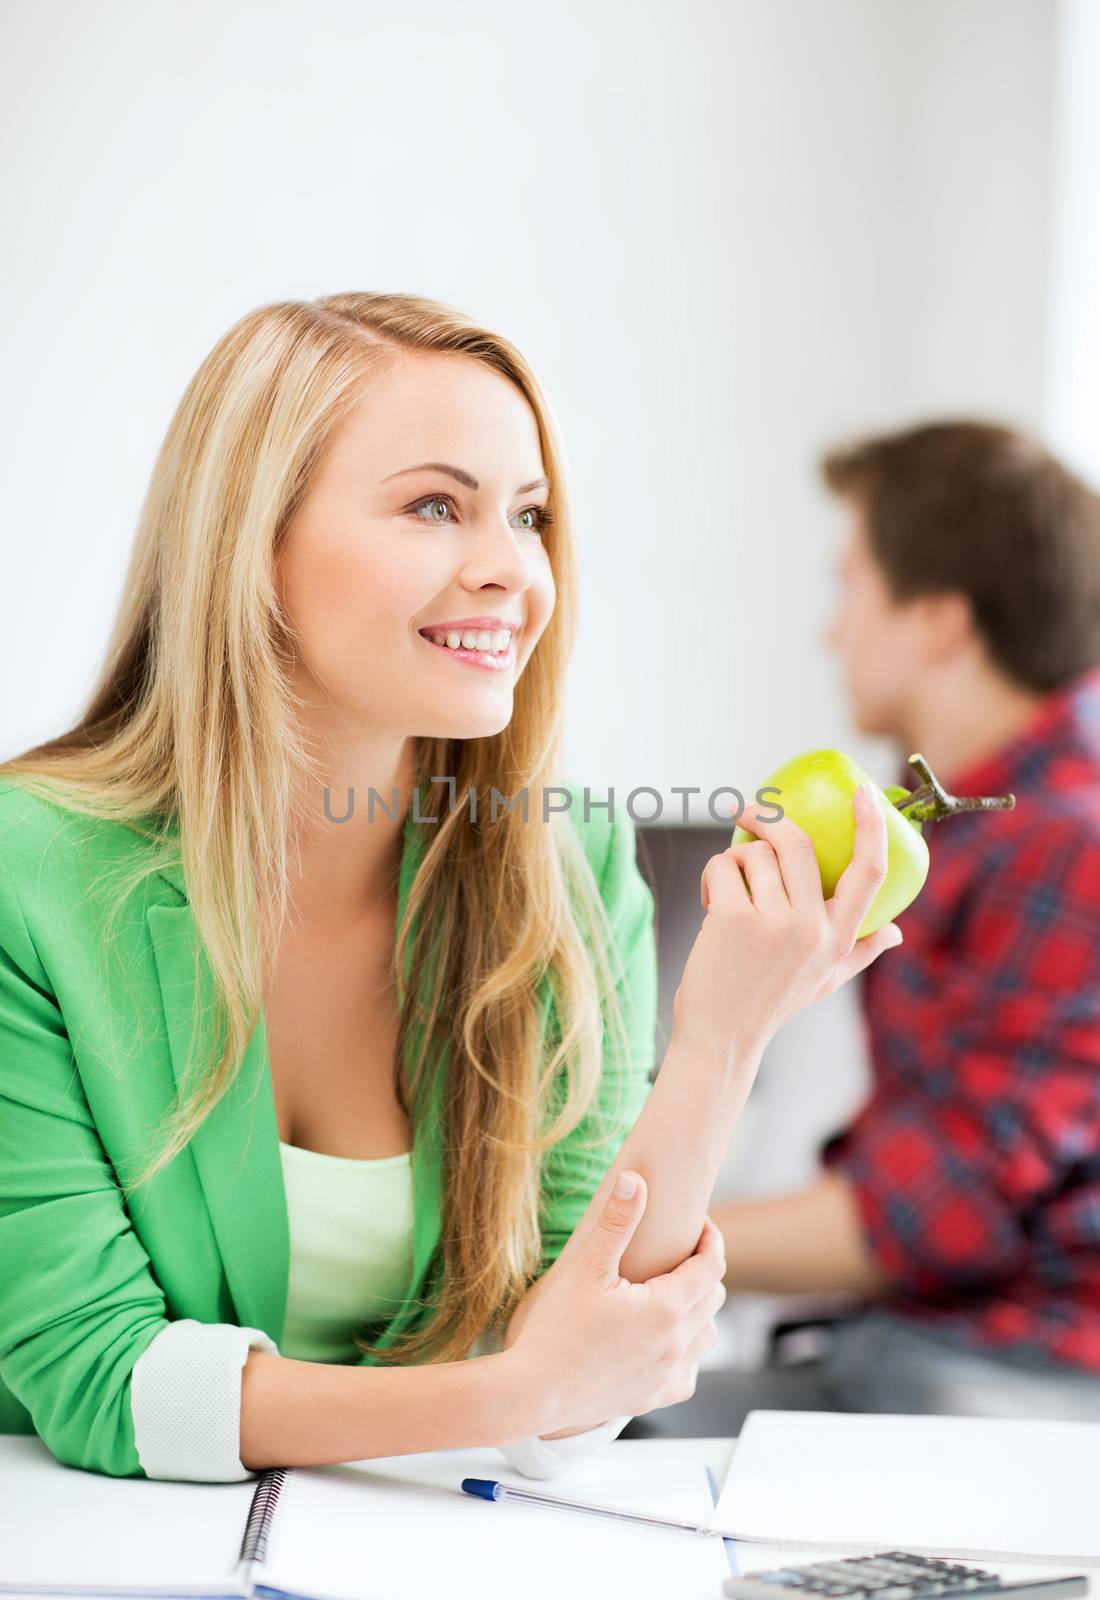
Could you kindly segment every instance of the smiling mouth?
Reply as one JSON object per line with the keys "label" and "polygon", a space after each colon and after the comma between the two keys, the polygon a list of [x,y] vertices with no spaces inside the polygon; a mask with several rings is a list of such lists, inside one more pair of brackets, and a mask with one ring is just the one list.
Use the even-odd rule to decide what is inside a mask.
{"label": "smiling mouth", "polygon": [[[447,633],[441,630],[434,633],[421,631],[419,635],[429,647],[438,653],[452,658],[456,663],[472,666],[483,671],[496,672],[506,671],[514,665],[515,659],[514,645],[515,633],[509,633],[507,644],[500,650],[471,648],[461,645],[454,647],[447,643]],[[495,641],[491,632],[488,636],[491,646]]]}

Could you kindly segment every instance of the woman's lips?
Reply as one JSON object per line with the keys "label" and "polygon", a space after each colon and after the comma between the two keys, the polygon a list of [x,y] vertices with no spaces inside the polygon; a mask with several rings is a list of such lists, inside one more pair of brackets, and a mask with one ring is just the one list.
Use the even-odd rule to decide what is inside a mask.
{"label": "woman's lips", "polygon": [[495,654],[462,648],[452,649],[444,644],[438,644],[422,633],[418,635],[432,650],[452,658],[456,663],[468,665],[486,672],[494,673],[507,670],[514,665],[514,634],[506,652]]}

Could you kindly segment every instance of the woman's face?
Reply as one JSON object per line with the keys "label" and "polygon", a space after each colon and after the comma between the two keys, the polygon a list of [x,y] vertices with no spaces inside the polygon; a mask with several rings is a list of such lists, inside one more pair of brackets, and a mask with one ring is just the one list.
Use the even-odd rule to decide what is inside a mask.
{"label": "woman's face", "polygon": [[464,354],[402,353],[364,392],[355,411],[337,434],[291,523],[279,559],[279,589],[300,649],[299,688],[316,707],[333,707],[343,726],[406,736],[474,738],[496,734],[510,722],[515,685],[553,611],[556,591],[541,527],[549,495],[535,414],[512,382]]}

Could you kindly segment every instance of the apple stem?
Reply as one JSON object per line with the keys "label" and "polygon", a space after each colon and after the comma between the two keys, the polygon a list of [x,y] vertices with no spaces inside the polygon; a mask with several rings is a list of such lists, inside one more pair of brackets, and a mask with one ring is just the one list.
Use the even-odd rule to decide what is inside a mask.
{"label": "apple stem", "polygon": [[966,813],[1011,810],[1015,805],[1015,795],[987,797],[954,796],[945,791],[921,754],[915,753],[909,757],[909,764],[924,781],[916,790],[895,802],[895,806],[910,820],[922,823],[940,821],[947,817]]}

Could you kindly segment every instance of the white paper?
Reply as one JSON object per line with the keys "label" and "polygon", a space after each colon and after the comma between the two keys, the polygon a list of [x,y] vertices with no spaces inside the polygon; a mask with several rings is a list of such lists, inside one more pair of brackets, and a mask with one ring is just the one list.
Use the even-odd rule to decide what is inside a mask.
{"label": "white paper", "polygon": [[734,1538],[786,1549],[906,1550],[976,1559],[1100,1566],[1100,1423],[1001,1419],[757,1411],[747,1418],[711,1523]]}
{"label": "white paper", "polygon": [[616,1522],[565,1509],[478,1500],[460,1491],[463,1477],[492,1478],[513,1486],[709,1524],[713,1504],[703,1463],[616,1456],[614,1444],[595,1461],[577,1463],[555,1479],[534,1482],[504,1467],[498,1450],[462,1450],[380,1459],[342,1467],[298,1468],[285,1481],[259,1582],[327,1600],[405,1600],[412,1596],[446,1595],[448,1600],[578,1600],[582,1597],[624,1595],[633,1600],[720,1600],[722,1580],[730,1571],[722,1539]]}
{"label": "white paper", "polygon": [[155,1594],[157,1584],[173,1592],[228,1594],[256,1482],[205,1484],[115,1477],[59,1463],[37,1435],[0,1436],[0,1589],[26,1590],[45,1584],[54,1592],[67,1585]]}

